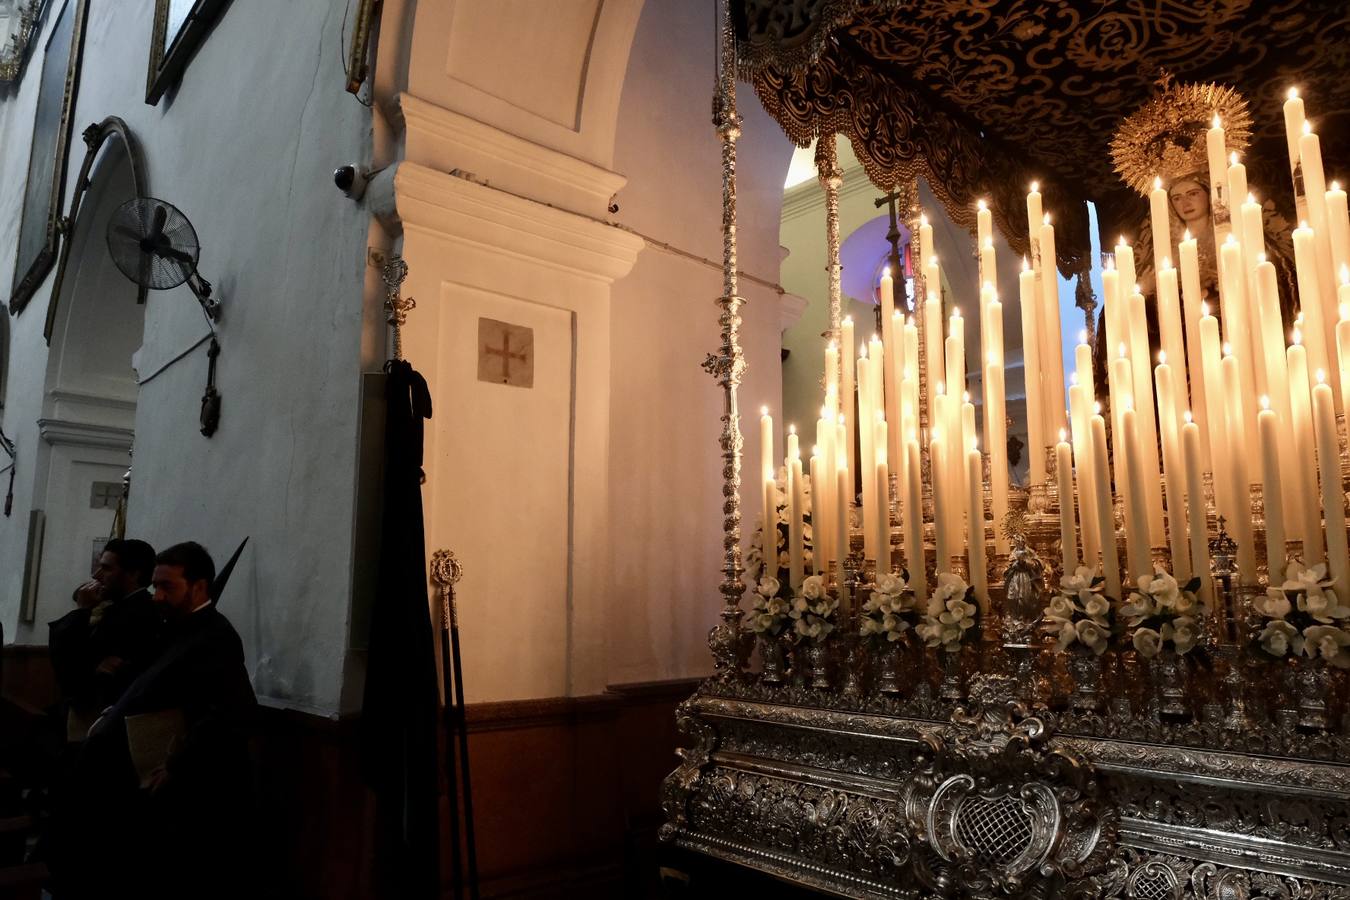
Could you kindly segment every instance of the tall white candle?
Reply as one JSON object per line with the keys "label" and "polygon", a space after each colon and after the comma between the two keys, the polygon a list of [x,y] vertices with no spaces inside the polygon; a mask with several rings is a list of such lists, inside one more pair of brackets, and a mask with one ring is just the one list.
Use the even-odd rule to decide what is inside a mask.
{"label": "tall white candle", "polygon": [[845,504],[851,507],[855,504],[857,454],[856,419],[856,373],[853,349],[857,346],[854,334],[854,324],[851,316],[845,316],[841,324],[842,334],[841,357],[842,367],[840,393],[840,407],[847,419],[844,443],[840,446],[844,454],[845,466],[848,472],[848,492],[843,495]]}
{"label": "tall white candle", "polygon": [[1176,428],[1180,427],[1180,412],[1189,405],[1189,392],[1187,384],[1187,360],[1185,356],[1181,305],[1178,291],[1177,270],[1172,267],[1170,258],[1164,257],[1157,272],[1157,301],[1161,349],[1167,354],[1168,364],[1174,369],[1174,388],[1176,392],[1177,408]]}
{"label": "tall white candle", "polygon": [[1350,580],[1350,554],[1347,549],[1347,537],[1344,507],[1345,493],[1341,477],[1340,458],[1333,397],[1330,385],[1325,382],[1325,372],[1317,372],[1318,383],[1312,388],[1312,399],[1319,472],[1321,480],[1321,497],[1327,545],[1328,570],[1334,582],[1333,588],[1343,595]]}
{"label": "tall white candle", "polygon": [[1159,261],[1172,256],[1170,229],[1168,192],[1163,186],[1161,178],[1155,177],[1152,189],[1149,194],[1150,210],[1150,222],[1152,233],[1154,268],[1160,270]]}
{"label": "tall white candle", "polygon": [[1328,223],[1329,238],[1331,246],[1334,273],[1339,280],[1342,272],[1350,265],[1350,212],[1347,208],[1347,195],[1338,182],[1333,181],[1325,194]]}
{"label": "tall white candle", "polygon": [[[1269,402],[1275,418],[1283,425],[1276,430],[1276,438],[1279,449],[1278,463],[1282,474],[1282,484],[1288,486],[1295,484],[1296,450],[1293,431],[1286,357],[1275,268],[1272,264],[1262,259],[1257,264],[1255,274],[1257,317],[1261,330]],[[1299,507],[1309,500],[1295,492],[1287,489],[1283,493],[1283,517],[1296,525],[1303,519]]]}
{"label": "tall white candle", "polygon": [[[1231,235],[1220,248],[1222,301],[1225,337],[1238,361],[1241,409],[1255,409],[1259,392],[1264,390],[1264,364],[1259,362],[1255,352],[1253,337],[1255,324],[1252,320],[1253,303],[1249,306],[1246,295],[1246,282],[1242,269],[1241,246]],[[1246,421],[1246,433],[1238,437],[1246,447],[1255,447],[1257,443],[1255,421]],[[1258,366],[1262,374],[1258,379]]]}
{"label": "tall white candle", "polygon": [[1124,456],[1127,479],[1123,492],[1125,515],[1127,552],[1131,582],[1152,572],[1146,499],[1141,489],[1145,482],[1141,451],[1142,441],[1137,422],[1137,412],[1128,405],[1121,414],[1122,430],[1117,452]]}
{"label": "tall white candle", "polygon": [[[1253,538],[1250,486],[1246,452],[1233,452],[1229,460],[1230,474],[1230,494],[1235,505],[1231,531],[1237,544],[1237,562],[1240,581],[1244,584],[1256,584],[1256,557]],[[1246,430],[1242,405],[1238,359],[1228,354],[1221,362],[1221,377],[1223,381],[1228,440],[1234,448],[1258,446],[1244,442]]]}
{"label": "tall white candle", "polygon": [[1009,471],[1007,459],[1007,435],[1005,401],[1005,383],[1003,366],[989,362],[985,368],[987,415],[987,441],[990,457],[991,510],[994,522],[995,553],[1006,554],[1010,551],[1010,542],[1002,527],[1009,509]]}
{"label": "tall white candle", "polygon": [[1184,304],[1183,314],[1186,336],[1186,353],[1189,375],[1189,396],[1193,417],[1198,424],[1202,469],[1210,470],[1210,436],[1208,430],[1208,399],[1203,370],[1200,325],[1201,318],[1205,313],[1198,267],[1198,243],[1188,230],[1178,248],[1180,263],[1181,285]]}
{"label": "tall white candle", "polygon": [[1022,328],[1024,391],[1028,440],[1028,485],[1044,481],[1046,471],[1044,422],[1040,376],[1042,368],[1039,349],[1038,302],[1036,291],[1036,274],[1025,262],[1019,278],[1019,294]]}
{"label": "tall white candle", "polygon": [[1042,198],[1038,183],[1033,181],[1030,186],[1026,201],[1027,218],[1032,266],[1033,270],[1040,266],[1039,228],[1043,221],[1043,211]]}
{"label": "tall white candle", "polygon": [[1312,372],[1329,369],[1326,319],[1332,312],[1324,306],[1319,280],[1315,236],[1311,228],[1304,223],[1293,231],[1297,284],[1303,319],[1302,335],[1307,349],[1308,363]]}
{"label": "tall white candle", "polygon": [[804,531],[805,495],[803,480],[803,466],[799,454],[793,454],[790,458],[789,479],[790,484],[789,559],[790,583],[794,590],[799,590],[805,576]]}
{"label": "tall white candle", "polygon": [[968,565],[979,608],[983,616],[989,614],[989,596],[983,509],[983,495],[981,471],[982,457],[977,447],[973,445],[966,455],[967,515],[970,526],[970,535],[968,541]]}
{"label": "tall white candle", "polygon": [[875,456],[873,444],[876,430],[871,426],[874,420],[870,402],[871,392],[871,368],[865,355],[860,355],[858,362],[858,444],[859,450],[858,471],[861,478],[861,519],[863,523],[864,558],[876,561],[875,527],[867,525],[875,515],[877,499],[875,495]]}
{"label": "tall white candle", "polygon": [[1206,132],[1206,145],[1208,170],[1211,174],[1211,208],[1216,244],[1221,244],[1228,233],[1229,221],[1229,200],[1226,180],[1223,176],[1227,156],[1225,135],[1220,116],[1215,114],[1211,128]]}
{"label": "tall white candle", "polygon": [[[1297,170],[1299,158],[1299,140],[1303,132],[1305,117],[1304,105],[1297,88],[1290,88],[1283,109],[1289,166],[1291,175]],[[1301,194],[1297,199],[1300,204],[1305,203]],[[1300,216],[1306,216],[1306,209],[1299,212]],[[1294,178],[1296,189],[1300,179]]]}
{"label": "tall white candle", "polygon": [[[932,287],[924,304],[924,337],[926,364],[924,376],[926,380],[928,409],[927,414],[930,427],[936,420],[935,386],[944,380],[944,334],[941,316],[940,295]],[[935,264],[931,268],[935,274],[937,269]]]}
{"label": "tall white candle", "polygon": [[1140,467],[1146,477],[1140,488],[1146,504],[1151,546],[1165,546],[1166,540],[1163,513],[1162,486],[1159,477],[1160,463],[1151,371],[1151,354],[1147,331],[1147,316],[1143,296],[1136,291],[1131,295],[1129,304],[1130,322],[1130,351],[1133,382],[1133,405],[1139,414],[1137,423],[1142,443],[1137,449]]}
{"label": "tall white candle", "polygon": [[949,539],[951,531],[950,522],[952,518],[951,499],[947,494],[949,482],[946,471],[948,465],[945,432],[940,428],[934,428],[931,433],[930,450],[930,469],[932,473],[932,486],[935,527],[935,572],[950,572],[950,561],[951,557]]}
{"label": "tall white candle", "polygon": [[1341,284],[1338,289],[1340,317],[1336,327],[1337,361],[1343,397],[1350,401],[1350,283],[1346,283],[1350,276],[1350,270],[1343,270]]}
{"label": "tall white candle", "polygon": [[1090,424],[1090,443],[1089,452],[1092,458],[1093,482],[1096,497],[1095,502],[1099,533],[1102,537],[1101,548],[1107,596],[1122,600],[1120,569],[1116,540],[1108,458],[1108,451],[1104,418],[1099,413],[1092,416]]}
{"label": "tall white candle", "polygon": [[911,436],[905,443],[907,457],[905,499],[903,507],[904,525],[905,558],[909,572],[909,583],[914,589],[916,597],[921,601],[927,599],[927,583],[923,539],[922,498],[920,447],[916,438]]}
{"label": "tall white candle", "polygon": [[1088,452],[1089,440],[1090,397],[1085,386],[1077,381],[1077,372],[1069,389],[1070,401],[1071,437],[1075,475],[1078,486],[1077,495],[1080,507],[1079,518],[1082,535],[1084,563],[1090,567],[1095,567],[1100,550],[1095,503],[1096,496],[1093,484],[1093,469]]}
{"label": "tall white candle", "polygon": [[773,420],[766,406],[761,408],[760,428],[761,460],[762,533],[761,550],[764,563],[763,575],[777,577],[777,526],[773,426]]}
{"label": "tall white candle", "polygon": [[1302,346],[1300,332],[1295,328],[1292,343],[1286,351],[1291,402],[1291,418],[1296,450],[1297,464],[1295,470],[1296,479],[1290,491],[1303,494],[1303,502],[1300,508],[1302,518],[1297,531],[1303,542],[1303,560],[1310,567],[1326,559],[1321,519],[1315,498],[1318,494],[1316,461],[1306,347]]}
{"label": "tall white candle", "polygon": [[1189,538],[1191,571],[1201,579],[1201,597],[1208,605],[1213,603],[1213,594],[1208,549],[1207,507],[1204,495],[1200,451],[1201,430],[1189,411],[1184,414],[1185,421],[1181,431],[1184,468],[1186,474],[1187,528]]}
{"label": "tall white candle", "polygon": [[1077,569],[1079,560],[1075,524],[1075,498],[1073,480],[1073,458],[1072,449],[1066,438],[1068,434],[1061,428],[1059,441],[1055,446],[1062,560],[1062,573],[1072,573]]}
{"label": "tall white candle", "polygon": [[823,537],[829,530],[825,525],[825,506],[822,501],[824,490],[822,475],[824,462],[819,445],[813,449],[809,464],[810,485],[812,496],[812,571],[814,575],[824,575],[828,570],[823,543]]}
{"label": "tall white candle", "polygon": [[1042,307],[1037,319],[1041,327],[1039,344],[1042,349],[1042,383],[1045,388],[1045,402],[1043,406],[1046,436],[1054,435],[1065,426],[1066,396],[1062,355],[1063,340],[1059,304],[1059,284],[1056,260],[1055,233],[1047,214],[1041,229],[1041,245],[1043,258],[1042,277]]}
{"label": "tall white candle", "polygon": [[[877,573],[888,573],[892,567],[890,540],[890,527],[889,504],[886,500],[880,500],[875,520],[877,535]],[[875,466],[874,478],[878,497],[887,497],[889,493],[889,467],[884,457]]]}
{"label": "tall white candle", "polygon": [[[1311,128],[1311,123],[1304,121],[1304,132],[1299,141],[1299,153],[1308,207],[1308,221],[1313,230],[1318,280],[1321,296],[1322,320],[1324,343],[1329,348],[1334,345],[1335,303],[1335,290],[1336,278],[1333,262],[1326,198],[1327,187],[1323,167],[1319,136]],[[1338,380],[1330,386],[1334,394],[1340,391]]]}
{"label": "tall white candle", "polygon": [[[934,256],[933,228],[926,216],[921,214],[919,231],[920,261],[927,261]],[[929,286],[931,289],[936,290],[935,286]]]}
{"label": "tall white candle", "polygon": [[1279,459],[1278,433],[1280,429],[1280,423],[1275,412],[1270,409],[1269,398],[1262,397],[1262,409],[1258,414],[1258,429],[1261,441],[1260,450],[1262,473],[1267,565],[1270,585],[1278,585],[1284,582],[1286,535],[1283,507],[1283,490]]}
{"label": "tall white candle", "polygon": [[1228,497],[1229,476],[1227,460],[1232,448],[1228,446],[1227,440],[1221,379],[1220,375],[1221,347],[1217,319],[1209,313],[1207,304],[1202,304],[1203,313],[1199,325],[1202,353],[1202,376],[1209,416],[1205,424],[1209,440],[1212,480],[1216,506],[1220,514],[1231,518],[1233,506]]}
{"label": "tall white candle", "polygon": [[[1119,348],[1119,355],[1108,364],[1108,385],[1112,423],[1112,433],[1116,439],[1112,461],[1114,469],[1116,492],[1123,500],[1130,487],[1127,483],[1129,479],[1126,467],[1126,457],[1119,447],[1120,437],[1123,433],[1122,413],[1126,408],[1133,405],[1133,381],[1130,361],[1127,354],[1127,349],[1123,343]],[[1142,486],[1136,486],[1133,490],[1142,490]]]}
{"label": "tall white candle", "polygon": [[[836,570],[838,595],[840,599],[841,614],[846,615],[848,611],[848,592],[846,587],[843,560],[848,554],[848,505],[840,502],[836,507],[836,518],[834,524],[835,534],[834,541],[836,546],[840,548],[840,561]],[[848,474],[846,468],[840,467],[836,473],[836,496],[846,496],[849,489],[847,485]]]}
{"label": "tall white candle", "polygon": [[818,560],[817,574],[828,572],[829,562],[835,558],[832,537],[834,517],[833,501],[834,481],[833,473],[838,464],[831,449],[834,439],[836,416],[831,414],[827,405],[821,408],[821,417],[817,420],[816,445],[813,451],[813,467],[816,465],[814,456],[819,456],[819,472],[813,468],[811,484],[812,489],[813,555]]}
{"label": "tall white candle", "polygon": [[945,383],[947,392],[950,396],[959,397],[966,390],[965,375],[966,370],[965,353],[965,331],[964,318],[958,309],[954,309],[949,321],[949,329],[946,344],[946,372]]}
{"label": "tall white candle", "polygon": [[[832,339],[827,345],[825,351],[825,389],[827,397],[831,395],[838,396],[840,375],[839,366],[838,346]],[[831,415],[835,414],[838,410],[831,410]]]}
{"label": "tall white candle", "polygon": [[1176,391],[1172,368],[1167,362],[1166,352],[1159,354],[1159,363],[1154,369],[1159,408],[1159,424],[1162,438],[1164,482],[1166,496],[1168,535],[1173,565],[1173,576],[1183,584],[1190,579],[1191,571],[1186,525],[1183,512],[1186,492],[1185,471],[1182,462],[1176,405]]}

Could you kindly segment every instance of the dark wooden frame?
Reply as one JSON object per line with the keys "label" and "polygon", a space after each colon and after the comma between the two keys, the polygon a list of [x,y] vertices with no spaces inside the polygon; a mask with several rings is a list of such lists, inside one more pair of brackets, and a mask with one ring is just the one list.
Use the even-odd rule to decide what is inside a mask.
{"label": "dark wooden frame", "polygon": [[[53,19],[52,35],[48,37],[48,44],[67,9],[73,9],[74,18],[60,114],[54,145],[50,150],[54,155],[55,162],[46,217],[46,235],[44,245],[33,260],[27,261],[18,256],[23,250],[23,227],[26,223],[22,218],[16,252],[15,280],[9,303],[10,315],[18,315],[29,302],[55,263],[65,223],[61,216],[74,109],[78,90],[89,0],[66,0]],[[35,127],[31,146],[28,170],[31,176],[33,154],[48,151],[46,147],[38,148],[37,143],[41,137]],[[21,214],[25,219],[31,211],[24,209]],[[43,98],[39,90],[39,107]],[[44,54],[43,67],[48,63]]]}
{"label": "dark wooden frame", "polygon": [[[125,122],[120,117],[110,116],[100,122],[89,125],[83,132],[82,137],[87,149],[75,186],[67,216],[66,239],[61,247],[44,329],[44,340],[50,343],[70,255],[80,220],[79,216],[85,195],[92,185],[90,174],[101,149],[109,138],[119,138],[129,159],[135,196],[141,198],[149,196],[144,162],[137,142]],[[147,289],[142,285],[138,285],[137,301],[142,304],[146,301]]]}
{"label": "dark wooden frame", "polygon": [[155,0],[155,12],[152,27],[145,103],[155,106],[166,91],[178,83],[191,58],[216,20],[229,4],[230,0],[196,0],[178,32],[170,37],[167,33],[170,0]]}

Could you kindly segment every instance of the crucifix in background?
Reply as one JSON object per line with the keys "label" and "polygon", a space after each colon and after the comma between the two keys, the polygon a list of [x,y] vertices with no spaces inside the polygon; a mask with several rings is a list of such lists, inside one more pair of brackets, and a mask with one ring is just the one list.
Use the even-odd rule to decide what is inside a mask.
{"label": "crucifix in background", "polygon": [[478,380],[528,388],[533,386],[533,329],[486,318],[479,318]]}
{"label": "crucifix in background", "polygon": [[[907,292],[903,290],[905,279],[902,256],[900,246],[901,233],[898,226],[897,203],[906,199],[899,191],[892,191],[874,201],[875,208],[887,205],[889,216],[889,229],[886,236],[891,248],[888,257],[890,270],[895,283],[901,285],[900,295],[906,314],[913,311]],[[881,331],[881,309],[879,304],[876,309],[877,331]]]}

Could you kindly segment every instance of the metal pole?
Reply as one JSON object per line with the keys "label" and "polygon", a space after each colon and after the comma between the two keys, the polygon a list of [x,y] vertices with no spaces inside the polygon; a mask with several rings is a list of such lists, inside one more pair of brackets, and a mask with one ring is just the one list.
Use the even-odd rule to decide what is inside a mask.
{"label": "metal pole", "polygon": [[476,846],[471,784],[469,746],[465,713],[465,702],[456,600],[454,586],[462,576],[462,566],[451,551],[439,550],[433,554],[431,565],[432,580],[438,587],[442,603],[442,676],[446,732],[446,767],[450,805],[452,854],[452,875],[456,898],[463,896],[460,851],[459,803],[461,795],[464,813],[463,831],[466,859],[468,896],[473,900],[479,899],[479,881],[476,860]]}

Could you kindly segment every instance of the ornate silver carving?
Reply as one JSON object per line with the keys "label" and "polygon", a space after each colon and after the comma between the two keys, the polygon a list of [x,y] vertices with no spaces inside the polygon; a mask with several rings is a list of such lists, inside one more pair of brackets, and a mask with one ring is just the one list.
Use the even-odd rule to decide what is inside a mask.
{"label": "ornate silver carving", "polygon": [[[841,282],[839,202],[839,194],[843,179],[843,173],[838,161],[836,136],[832,133],[818,137],[815,159],[819,179],[825,192],[826,228],[826,268],[828,281],[827,296],[829,319],[830,339],[839,342],[841,335],[841,305],[842,301]],[[840,347],[840,354],[852,352],[850,348]]]}

